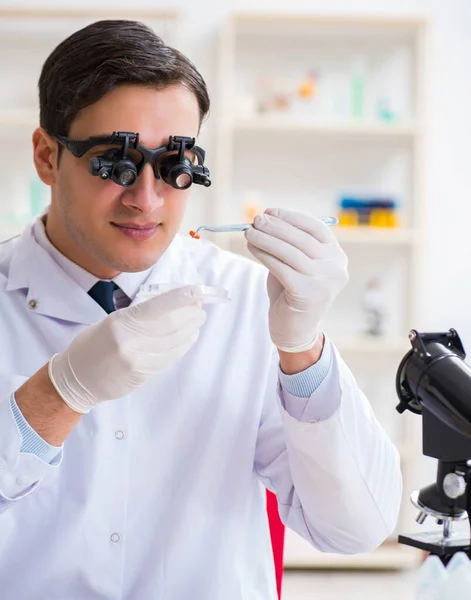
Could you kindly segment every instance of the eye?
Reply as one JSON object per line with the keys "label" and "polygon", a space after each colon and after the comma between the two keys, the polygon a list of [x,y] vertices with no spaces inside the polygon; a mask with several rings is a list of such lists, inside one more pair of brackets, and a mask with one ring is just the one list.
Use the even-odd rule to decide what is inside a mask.
{"label": "eye", "polygon": [[[101,147],[93,148],[90,152],[89,157],[100,157],[109,160],[118,160],[122,158],[122,147],[116,146],[111,147]],[[142,154],[138,151],[134,149],[128,149],[127,155],[127,159],[132,161],[137,167],[142,161]]]}
{"label": "eye", "polygon": [[96,146],[90,149],[87,153],[88,157],[93,157],[98,156],[106,158],[111,159],[120,154],[121,150],[121,146],[106,146]]}
{"label": "eye", "polygon": [[122,150],[120,149],[110,149],[100,153],[103,158],[111,160],[116,158],[116,160],[120,158],[122,154]]}
{"label": "eye", "polygon": [[198,159],[197,155],[193,152],[191,151],[187,151],[189,152],[185,152],[185,154],[190,160],[193,165],[195,165],[198,163]]}

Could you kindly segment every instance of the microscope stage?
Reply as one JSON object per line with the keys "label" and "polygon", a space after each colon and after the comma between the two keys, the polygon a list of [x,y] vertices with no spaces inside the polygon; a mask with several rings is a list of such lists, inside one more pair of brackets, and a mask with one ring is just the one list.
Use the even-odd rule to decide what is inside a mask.
{"label": "microscope stage", "polygon": [[469,533],[461,532],[455,532],[448,538],[444,539],[442,531],[427,531],[408,535],[410,536],[399,535],[398,540],[400,543],[426,551],[443,558],[450,557],[457,552],[463,551],[469,556],[471,556],[471,545]]}

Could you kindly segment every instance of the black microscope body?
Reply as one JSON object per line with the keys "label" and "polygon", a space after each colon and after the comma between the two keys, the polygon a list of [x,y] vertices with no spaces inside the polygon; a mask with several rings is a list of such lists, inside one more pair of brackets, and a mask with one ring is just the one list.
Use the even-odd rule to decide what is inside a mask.
{"label": "black microscope body", "polygon": [[431,531],[399,536],[398,541],[403,544],[421,549],[438,556],[446,566],[455,552],[463,551],[471,558],[471,548],[469,528],[463,533],[451,531],[453,522],[466,519],[471,512],[471,369],[464,360],[466,356],[462,343],[456,331],[452,329],[444,333],[422,333],[412,330],[409,335],[412,347],[399,365],[396,381],[396,389],[400,402],[396,408],[400,413],[409,410],[422,416],[423,454],[438,460],[436,482],[412,493],[411,500],[419,512],[417,521],[421,524],[430,516],[443,526],[443,531]]}

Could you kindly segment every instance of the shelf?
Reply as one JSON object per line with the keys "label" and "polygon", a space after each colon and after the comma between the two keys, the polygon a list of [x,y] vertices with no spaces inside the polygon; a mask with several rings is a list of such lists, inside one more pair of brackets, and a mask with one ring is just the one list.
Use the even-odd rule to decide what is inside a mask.
{"label": "shelf", "polygon": [[258,24],[264,27],[273,24],[279,24],[283,26],[290,24],[304,25],[308,23],[325,26],[334,27],[342,26],[359,27],[367,26],[371,28],[406,29],[414,29],[422,27],[428,23],[428,19],[424,17],[400,17],[392,15],[381,17],[354,14],[348,15],[340,14],[332,15],[320,13],[314,15],[312,11],[305,13],[286,13],[281,11],[279,12],[264,12],[260,13],[252,12],[242,12],[233,14],[231,20],[234,25],[254,24]]}
{"label": "shelf", "polygon": [[[351,228],[347,227],[336,227],[334,230],[339,243],[343,246],[348,245],[372,245],[383,246],[402,246],[413,245],[416,238],[414,230],[398,228],[396,229],[360,227]],[[215,242],[232,252],[253,258],[247,249],[244,236],[235,235],[230,234],[218,234]]]}
{"label": "shelf", "polygon": [[233,121],[227,120],[225,127],[232,128],[235,132],[254,133],[281,133],[314,134],[326,136],[387,138],[412,139],[417,135],[418,129],[415,123],[391,124],[378,122],[360,121],[311,121],[307,118],[276,116],[260,116],[249,118],[237,118]]}
{"label": "shelf", "polygon": [[421,551],[390,541],[385,542],[376,551],[352,555],[344,555],[318,552],[305,540],[290,530],[286,528],[285,541],[284,568],[302,568],[332,570],[342,569],[357,570],[398,570],[416,568],[424,558]]}
{"label": "shelf", "polygon": [[399,228],[388,228],[361,226],[359,227],[346,227],[338,226],[334,228],[335,235],[341,244],[376,244],[383,245],[387,244],[396,245],[402,245],[413,244],[417,235],[413,229]]}

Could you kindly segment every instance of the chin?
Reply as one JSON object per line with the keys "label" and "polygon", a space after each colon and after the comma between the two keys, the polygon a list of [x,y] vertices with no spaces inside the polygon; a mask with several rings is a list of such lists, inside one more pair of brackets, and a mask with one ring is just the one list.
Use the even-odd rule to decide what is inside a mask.
{"label": "chin", "polygon": [[155,251],[143,253],[142,251],[138,253],[128,252],[119,259],[118,257],[114,256],[110,262],[110,266],[121,272],[137,272],[144,271],[154,266],[158,261],[166,249],[159,249]]}
{"label": "chin", "polygon": [[114,260],[112,267],[116,270],[120,272],[134,273],[144,271],[154,266],[157,261],[158,261],[158,257],[154,259],[144,260],[143,259],[131,261],[128,256],[128,259],[124,259],[120,262]]}

